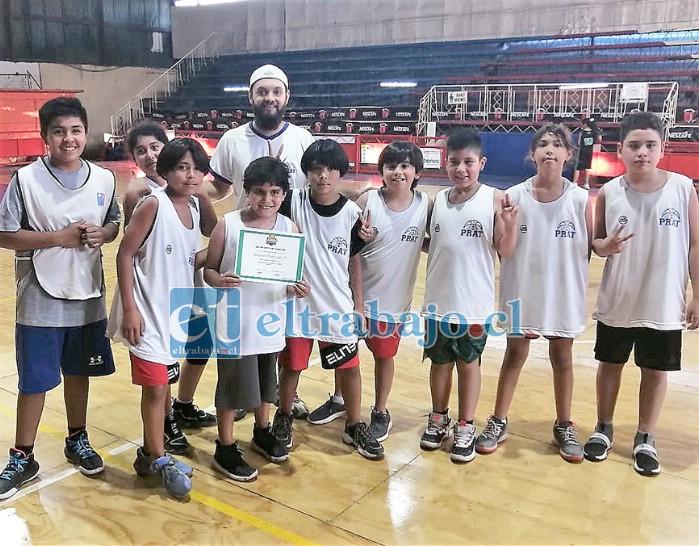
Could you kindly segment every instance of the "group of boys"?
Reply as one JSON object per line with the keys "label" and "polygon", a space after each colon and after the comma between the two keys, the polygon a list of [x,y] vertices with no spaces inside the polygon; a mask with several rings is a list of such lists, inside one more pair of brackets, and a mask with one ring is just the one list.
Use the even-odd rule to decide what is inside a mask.
{"label": "group of boys", "polygon": [[[16,438],[7,465],[0,476],[0,500],[11,497],[22,484],[36,477],[39,469],[33,450],[46,392],[59,385],[63,373],[68,430],[64,456],[88,476],[104,470],[103,460],[91,446],[85,429],[89,378],[114,373],[114,364],[106,330],[105,295],[100,246],[117,238],[120,221],[113,173],[80,158],[86,143],[87,115],[77,99],[61,98],[47,102],[39,112],[41,132],[50,154],[19,170],[11,179],[0,209],[0,246],[17,251],[17,315],[16,336],[19,383]],[[612,445],[612,419],[623,366],[635,345],[637,364],[643,369],[639,402],[639,435],[635,449],[653,460],[643,462],[644,474],[655,475],[661,470],[652,438],[666,387],[666,371],[680,368],[681,323],[692,329],[699,327],[699,298],[685,304],[685,287],[698,273],[699,204],[695,193],[680,176],[657,169],[662,153],[662,126],[645,114],[633,114],[618,150],[628,172],[608,184],[598,197],[593,249],[607,259],[598,301],[598,330],[615,329],[603,348],[598,340],[598,423],[584,450],[588,460],[603,461]],[[286,213],[310,239],[305,271],[310,289],[295,294],[306,298],[316,317],[326,312],[352,313],[356,307],[355,262],[358,249],[376,234],[357,206],[339,193],[340,180],[349,167],[341,147],[332,140],[316,140],[301,133],[286,141],[296,128],[281,120],[289,97],[288,80],[281,70],[266,64],[251,77],[250,98],[257,122],[226,133],[210,164],[219,192],[224,195],[232,182],[241,207],[245,202],[241,184],[246,165],[230,163],[241,156],[239,139],[259,145],[244,161],[266,156],[283,159],[294,183],[284,200],[273,201],[274,212]],[[292,446],[292,411],[300,372],[307,367],[314,338],[319,341],[323,367],[338,369],[348,417],[342,438],[369,459],[380,459],[384,449],[361,419],[361,386],[356,333],[344,329],[328,332],[325,324],[310,327],[321,335],[309,332],[307,323],[288,333],[280,360],[279,406],[271,431],[283,452]],[[661,211],[644,206],[650,194],[672,205]],[[245,464],[242,458],[232,461],[233,475]],[[220,263],[208,263],[206,268],[223,273]],[[342,239],[345,245],[330,245],[320,242]],[[663,244],[650,244],[661,236]],[[645,293],[643,302],[635,295]]]}

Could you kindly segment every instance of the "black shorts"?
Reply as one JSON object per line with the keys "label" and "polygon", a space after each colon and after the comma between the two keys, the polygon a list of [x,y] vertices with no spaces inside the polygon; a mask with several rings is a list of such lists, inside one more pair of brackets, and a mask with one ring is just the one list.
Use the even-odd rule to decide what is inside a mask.
{"label": "black shorts", "polygon": [[590,153],[580,153],[577,162],[576,166],[576,170],[587,170],[591,168],[592,158],[592,154],[590,150]]}
{"label": "black shorts", "polygon": [[597,321],[596,341],[594,349],[596,359],[602,362],[625,364],[628,360],[633,348],[635,362],[638,367],[663,371],[677,371],[681,369],[681,358],[682,330],[663,331],[644,327],[612,327]]}

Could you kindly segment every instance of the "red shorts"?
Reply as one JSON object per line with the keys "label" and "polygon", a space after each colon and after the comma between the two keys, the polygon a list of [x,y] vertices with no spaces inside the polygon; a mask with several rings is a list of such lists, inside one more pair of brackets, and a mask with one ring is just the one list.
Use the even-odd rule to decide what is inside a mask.
{"label": "red shorts", "polygon": [[392,358],[397,354],[403,327],[403,323],[389,323],[366,318],[367,326],[366,326],[368,334],[365,340],[367,346],[374,356],[378,358]]}
{"label": "red shorts", "polygon": [[144,387],[156,387],[171,384],[177,382],[179,375],[179,363],[169,365],[148,361],[140,358],[132,353],[129,353],[131,364],[132,383]]}
{"label": "red shorts", "polygon": [[[309,362],[314,340],[313,339],[297,337],[286,337],[286,347],[280,352],[278,360],[280,366],[293,371],[302,371],[308,368]],[[336,369],[347,369],[359,366],[360,361],[357,354],[351,360],[340,366]],[[326,342],[318,341],[319,347],[326,347],[332,345]]]}

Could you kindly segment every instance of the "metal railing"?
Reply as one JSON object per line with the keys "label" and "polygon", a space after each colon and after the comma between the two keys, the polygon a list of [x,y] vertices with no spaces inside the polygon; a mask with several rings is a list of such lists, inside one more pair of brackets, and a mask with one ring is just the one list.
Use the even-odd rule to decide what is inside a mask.
{"label": "metal railing", "polygon": [[633,111],[648,111],[656,114],[664,121],[666,138],[676,119],[678,91],[679,86],[676,81],[660,82],[570,83],[439,85],[434,86],[420,99],[416,135],[425,136],[429,122],[470,123],[497,125],[523,130],[540,125],[551,119],[566,120],[578,120],[592,115],[602,122],[618,123],[627,114]]}
{"label": "metal railing", "polygon": [[41,89],[42,87],[39,83],[29,71],[22,73],[18,72],[14,73],[4,73],[0,74],[0,88],[7,89],[25,89],[29,90],[34,89]]}
{"label": "metal railing", "polygon": [[130,127],[142,120],[161,102],[168,97],[183,84],[187,82],[204,67],[220,56],[220,38],[219,33],[215,32],[209,35],[166,71],[161,74],[147,86],[113,114],[110,119],[112,138],[117,141],[123,138]]}

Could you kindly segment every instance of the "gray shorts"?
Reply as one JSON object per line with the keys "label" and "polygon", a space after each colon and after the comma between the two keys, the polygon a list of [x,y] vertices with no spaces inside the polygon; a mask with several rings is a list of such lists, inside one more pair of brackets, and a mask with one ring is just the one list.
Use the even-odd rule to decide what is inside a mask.
{"label": "gray shorts", "polygon": [[225,409],[251,409],[259,406],[262,401],[275,403],[277,399],[277,359],[278,353],[244,356],[238,359],[225,358],[217,360],[218,377],[215,394],[215,407]]}

